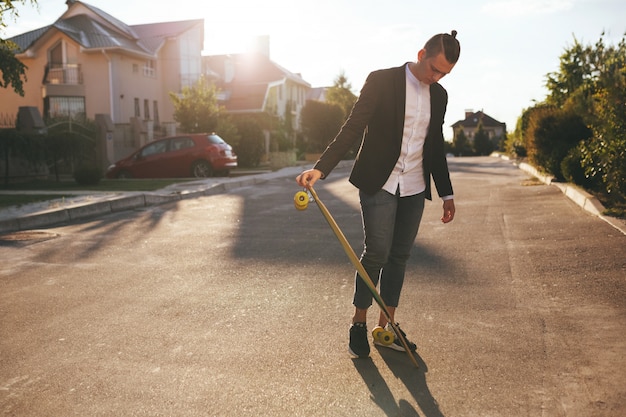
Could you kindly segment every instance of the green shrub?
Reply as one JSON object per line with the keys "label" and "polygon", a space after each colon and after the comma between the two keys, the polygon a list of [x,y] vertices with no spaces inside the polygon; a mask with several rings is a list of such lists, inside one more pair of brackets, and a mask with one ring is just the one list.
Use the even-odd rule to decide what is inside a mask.
{"label": "green shrub", "polygon": [[533,112],[529,119],[527,135],[527,147],[529,159],[532,164],[545,170],[560,180],[564,179],[561,170],[561,163],[571,150],[581,142],[589,139],[592,133],[579,115],[553,107],[542,107]]}
{"label": "green shrub", "polygon": [[239,146],[236,152],[238,160],[238,167],[257,167],[260,163],[260,162],[265,152],[264,138],[255,136],[242,136],[239,142]]}
{"label": "green shrub", "polygon": [[585,169],[582,165],[582,158],[583,158],[580,146],[573,148],[561,162],[561,171],[565,180],[572,183],[576,184],[588,189],[594,189],[597,185],[595,178],[586,175]]}
{"label": "green shrub", "polygon": [[263,131],[258,121],[250,117],[238,117],[233,120],[238,133],[238,137],[235,143],[231,143],[237,155],[239,167],[257,167],[259,164],[265,152],[265,141]]}
{"label": "green shrub", "polygon": [[100,169],[93,165],[82,165],[75,169],[74,174],[74,178],[76,182],[80,185],[90,186],[91,185],[98,185],[102,177],[102,173]]}

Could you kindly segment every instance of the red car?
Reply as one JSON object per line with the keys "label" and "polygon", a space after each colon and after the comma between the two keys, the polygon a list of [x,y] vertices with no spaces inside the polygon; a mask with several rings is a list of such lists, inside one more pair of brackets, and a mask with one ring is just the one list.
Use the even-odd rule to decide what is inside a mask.
{"label": "red car", "polygon": [[214,134],[189,134],[170,137],[154,141],[146,145],[127,157],[110,166],[105,174],[107,178],[164,178],[187,177],[208,177],[218,174],[227,175],[231,169],[237,167],[237,157],[230,146],[220,136]]}

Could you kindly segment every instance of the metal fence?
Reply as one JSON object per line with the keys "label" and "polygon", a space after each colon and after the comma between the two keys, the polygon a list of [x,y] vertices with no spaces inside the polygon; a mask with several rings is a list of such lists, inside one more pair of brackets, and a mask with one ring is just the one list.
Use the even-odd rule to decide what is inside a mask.
{"label": "metal fence", "polygon": [[7,128],[15,128],[16,126],[16,122],[17,116],[14,114],[4,113],[0,113],[0,128],[6,129]]}

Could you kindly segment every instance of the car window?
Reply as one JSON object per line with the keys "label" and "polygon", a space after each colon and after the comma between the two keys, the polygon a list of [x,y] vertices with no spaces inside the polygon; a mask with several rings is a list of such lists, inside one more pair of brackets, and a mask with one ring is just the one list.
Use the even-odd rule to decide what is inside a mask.
{"label": "car window", "polygon": [[217,144],[222,144],[226,142],[222,139],[222,138],[217,135],[213,135],[215,134],[211,135],[208,135],[207,138],[210,143]]}
{"label": "car window", "polygon": [[165,141],[160,141],[149,145],[144,148],[141,153],[141,156],[144,157],[165,152],[167,147],[167,142]]}
{"label": "car window", "polygon": [[187,137],[181,137],[183,138],[178,138],[172,139],[171,144],[171,150],[174,151],[190,148],[194,147],[196,145],[195,144],[191,138]]}

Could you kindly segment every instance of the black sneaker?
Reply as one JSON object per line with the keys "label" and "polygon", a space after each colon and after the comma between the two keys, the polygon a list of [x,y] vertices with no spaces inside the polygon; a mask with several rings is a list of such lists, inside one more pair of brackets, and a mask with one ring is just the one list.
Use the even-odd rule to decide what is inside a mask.
{"label": "black sneaker", "polygon": [[[406,351],[401,342],[399,338],[396,335],[394,342],[391,344],[385,346],[397,351],[404,352]],[[407,344],[412,353],[416,351],[416,344],[408,340],[404,331],[399,327],[398,323],[396,323],[396,326],[404,337]],[[388,323],[386,326],[386,330],[391,332],[395,334],[392,326]],[[385,345],[380,344],[384,347]]]}
{"label": "black sneaker", "polygon": [[369,347],[367,328],[365,323],[355,323],[351,325],[349,333],[349,352],[352,356],[356,357],[365,358],[369,357],[370,351],[370,345]]}

